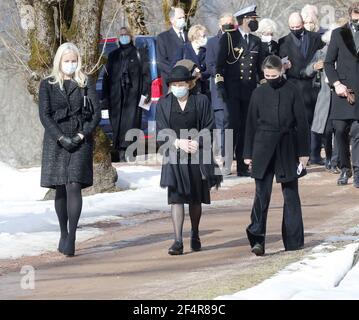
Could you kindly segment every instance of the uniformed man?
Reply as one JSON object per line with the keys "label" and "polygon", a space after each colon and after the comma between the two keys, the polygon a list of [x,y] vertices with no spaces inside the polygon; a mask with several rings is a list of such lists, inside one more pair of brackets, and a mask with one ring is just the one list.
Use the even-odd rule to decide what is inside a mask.
{"label": "uniformed man", "polygon": [[248,168],[244,163],[243,154],[245,126],[249,104],[252,93],[259,83],[263,78],[263,74],[261,70],[261,66],[264,59],[261,48],[261,38],[250,34],[258,29],[258,16],[256,12],[256,6],[252,5],[241,10],[234,15],[237,19],[238,23],[238,27],[228,31],[223,35],[220,41],[220,48],[218,56],[215,81],[219,92],[226,101],[228,106],[230,129],[234,130],[233,135],[235,154],[237,162],[237,176],[250,176]]}

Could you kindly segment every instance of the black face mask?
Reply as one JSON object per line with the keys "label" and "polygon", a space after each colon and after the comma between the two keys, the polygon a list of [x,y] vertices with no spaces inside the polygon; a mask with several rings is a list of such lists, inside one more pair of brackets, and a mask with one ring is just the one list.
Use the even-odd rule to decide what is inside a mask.
{"label": "black face mask", "polygon": [[291,29],[291,31],[293,34],[294,35],[299,39],[303,32],[304,32],[304,28],[300,28],[302,29],[294,30]]}
{"label": "black face mask", "polygon": [[230,32],[235,30],[235,26],[232,24],[226,24],[222,25],[222,31],[225,32]]}
{"label": "black face mask", "polygon": [[277,77],[279,78],[270,79],[266,79],[268,84],[274,89],[277,89],[281,87],[283,80],[282,76]]}
{"label": "black face mask", "polygon": [[257,20],[251,20],[248,25],[249,29],[253,32],[257,31],[259,26],[259,24]]}

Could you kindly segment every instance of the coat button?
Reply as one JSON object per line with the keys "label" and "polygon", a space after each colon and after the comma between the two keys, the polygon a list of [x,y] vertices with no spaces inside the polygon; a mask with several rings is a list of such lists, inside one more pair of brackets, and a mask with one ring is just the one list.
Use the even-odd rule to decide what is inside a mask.
{"label": "coat button", "polygon": [[252,70],[248,71],[251,73],[252,73]]}
{"label": "coat button", "polygon": [[240,79],[243,80],[243,76],[241,76]]}
{"label": "coat button", "polygon": [[249,80],[252,80],[251,76],[250,78],[249,76]]}
{"label": "coat button", "polygon": [[244,63],[242,63],[241,66],[244,66]]}
{"label": "coat button", "polygon": [[253,66],[253,64],[250,64],[250,66]]}
{"label": "coat button", "polygon": [[253,57],[250,58],[253,59]]}
{"label": "coat button", "polygon": [[245,72],[243,71],[245,70],[241,70],[241,73]]}

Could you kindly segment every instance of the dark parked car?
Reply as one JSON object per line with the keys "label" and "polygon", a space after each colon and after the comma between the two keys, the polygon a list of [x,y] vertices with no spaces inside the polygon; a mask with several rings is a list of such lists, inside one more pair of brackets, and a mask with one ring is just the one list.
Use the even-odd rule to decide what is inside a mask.
{"label": "dark parked car", "polygon": [[[152,83],[151,92],[151,105],[150,110],[143,110],[142,115],[142,123],[141,128],[143,131],[147,146],[149,140],[156,139],[155,112],[157,103],[162,94],[162,86],[157,67],[156,56],[156,38],[153,36],[137,36],[135,40],[135,46],[140,49],[147,49],[148,58],[151,63],[150,66]],[[108,54],[119,47],[118,38],[111,38],[107,39],[102,39],[99,44],[100,53],[105,45],[104,54],[107,58]],[[102,111],[102,117],[100,125],[107,136],[112,140],[112,129],[110,124],[108,111],[104,105]],[[103,76],[105,71],[103,67],[99,74],[96,86],[96,90],[101,98]]]}

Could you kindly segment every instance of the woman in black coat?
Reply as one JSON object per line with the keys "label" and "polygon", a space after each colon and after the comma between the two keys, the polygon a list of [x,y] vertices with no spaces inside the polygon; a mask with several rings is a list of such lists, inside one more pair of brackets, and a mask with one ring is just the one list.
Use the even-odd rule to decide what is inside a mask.
{"label": "woman in black coat", "polygon": [[126,134],[130,129],[141,129],[142,108],[138,107],[142,95],[146,97],[146,102],[149,102],[151,98],[151,78],[148,57],[144,50],[140,51],[134,46],[130,32],[127,28],[121,28],[119,37],[120,47],[114,51],[110,53],[103,78],[103,95],[104,105],[108,107],[110,120],[113,131],[113,147],[119,154],[120,161],[125,161],[125,154],[127,147],[132,143],[125,140]]}
{"label": "woman in black coat", "polygon": [[156,118],[158,137],[158,141],[161,146],[160,152],[164,154],[161,178],[161,187],[168,188],[168,202],[171,206],[172,216],[175,234],[175,241],[168,251],[169,255],[178,255],[183,254],[183,242],[182,233],[184,218],[184,204],[189,204],[189,212],[192,226],[191,237],[191,247],[193,251],[198,251],[202,248],[199,236],[199,224],[202,212],[202,203],[210,204],[210,189],[214,186],[219,186],[222,180],[218,166],[214,162],[212,150],[212,132],[214,125],[213,112],[208,98],[201,94],[194,94],[189,91],[190,83],[194,78],[185,66],[176,66],[172,71],[168,83],[171,92],[160,99],[156,109]]}
{"label": "woman in black coat", "polygon": [[61,233],[58,250],[68,256],[73,256],[75,252],[76,231],[82,208],[82,200],[81,189],[93,185],[93,133],[100,120],[101,113],[94,85],[89,82],[87,76],[81,71],[81,57],[78,49],[73,43],[65,43],[59,47],[55,56],[52,74],[41,82],[39,93],[39,113],[41,122],[45,129],[43,144],[41,176],[41,187],[56,189],[55,208],[59,221]]}
{"label": "woman in black coat", "polygon": [[309,150],[309,130],[305,113],[304,103],[296,87],[282,77],[282,63],[280,58],[274,55],[266,58],[263,64],[264,73],[267,83],[259,87],[254,91],[252,96],[247,120],[244,155],[246,164],[251,167],[251,174],[256,183],[256,192],[251,217],[251,223],[247,229],[247,235],[253,252],[257,255],[263,255],[265,250],[266,219],[271,196],[273,179],[275,174],[277,182],[282,184],[282,189],[284,200],[282,234],[285,250],[293,250],[300,249],[304,244],[304,236],[301,205],[298,190],[298,177],[303,173],[308,160]]}

